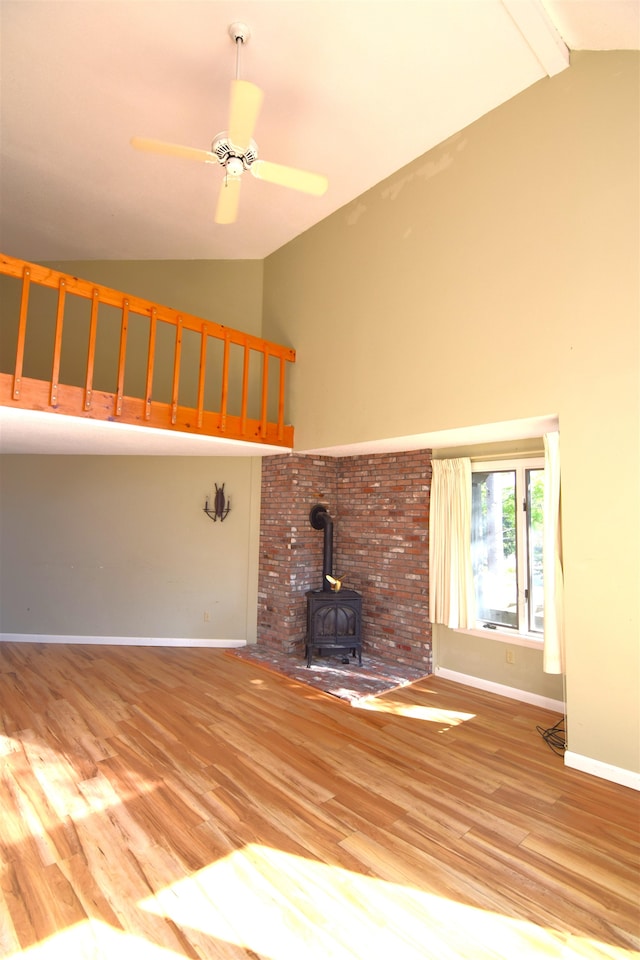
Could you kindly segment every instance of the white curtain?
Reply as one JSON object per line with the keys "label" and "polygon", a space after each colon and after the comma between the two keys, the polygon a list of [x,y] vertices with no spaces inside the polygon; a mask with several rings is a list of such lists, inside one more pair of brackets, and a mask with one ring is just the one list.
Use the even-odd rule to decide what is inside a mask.
{"label": "white curtain", "polygon": [[429,609],[431,622],[440,623],[453,628],[467,628],[475,626],[475,604],[471,554],[471,461],[467,458],[446,460],[433,460],[430,503],[429,540]]}
{"label": "white curtain", "polygon": [[564,636],[563,581],[561,530],[560,448],[558,432],[544,434],[545,465],[544,522],[543,545],[544,593],[544,639],[543,668],[544,672],[555,674],[564,674]]}

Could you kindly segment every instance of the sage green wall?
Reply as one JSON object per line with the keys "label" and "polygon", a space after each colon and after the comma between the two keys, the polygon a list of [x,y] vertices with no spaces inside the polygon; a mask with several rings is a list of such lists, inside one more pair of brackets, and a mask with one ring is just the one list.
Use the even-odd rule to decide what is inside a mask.
{"label": "sage green wall", "polygon": [[70,273],[85,280],[110,287],[204,319],[216,322],[261,337],[264,261],[248,261],[101,261],[91,260],[86,261],[60,261],[46,263],[51,268]]}
{"label": "sage green wall", "polygon": [[640,575],[638,338],[639,294],[639,55],[635,52],[573,54],[570,69],[529,89],[397,173],[269,257],[265,265],[264,337],[296,345],[297,359],[290,403],[298,450],[553,414],[559,417],[562,454],[568,740],[571,752],[632,771],[640,771],[638,704],[640,679],[638,586]]}
{"label": "sage green wall", "polygon": [[[542,668],[542,650],[495,640],[491,635],[491,631],[485,631],[487,636],[479,636],[465,632],[455,631],[441,625],[434,625],[432,633],[433,639],[433,661],[435,666],[503,685],[540,697],[560,702],[564,700],[563,680],[562,676],[545,674]],[[513,655],[513,662],[506,662],[507,649]]]}
{"label": "sage green wall", "polygon": [[[252,458],[6,455],[0,459],[1,555],[0,631],[4,633],[206,639],[254,639],[257,601],[257,537],[253,536],[260,493],[260,460]],[[215,482],[225,484],[225,493],[231,496],[232,508],[224,523],[210,521],[202,511],[206,495],[212,496]]]}
{"label": "sage green wall", "polygon": [[[0,459],[1,569],[0,632],[73,635],[140,636],[255,640],[257,608],[257,555],[259,531],[260,459],[224,457],[158,458],[150,457],[12,456]],[[202,261],[79,261],[48,264],[53,268],[260,336],[263,265],[261,261],[206,262]],[[232,498],[234,508],[224,524],[213,524],[202,512],[205,496],[213,493],[217,481]]]}
{"label": "sage green wall", "polygon": [[[46,264],[51,267],[159,304],[257,336],[261,336],[263,281],[263,261],[67,261]],[[102,307],[100,317],[94,388],[112,392],[116,391],[120,327],[120,311]],[[64,382],[84,384],[88,331],[89,303],[68,297],[64,325],[80,324],[80,315],[85,316],[85,335],[65,338],[62,359],[61,377]],[[147,319],[132,314],[129,325],[125,374],[125,394],[143,398],[145,389],[149,328]],[[171,403],[175,329],[166,324],[158,324],[153,392],[155,400]],[[198,333],[184,330],[182,340],[179,403],[191,407],[196,407],[201,343]],[[210,339],[207,352],[206,409],[220,410],[223,343]],[[241,411],[243,359],[242,348],[231,346],[228,412],[239,415]],[[254,353],[250,369],[248,400],[248,415],[259,419],[261,412],[261,364]],[[48,294],[51,306],[48,311],[49,341],[53,344],[55,292],[35,289],[32,294],[37,303],[38,295]],[[35,375],[47,379],[51,363],[49,359]],[[272,413],[277,384],[274,378],[270,392]],[[77,348],[73,357],[74,338]]]}
{"label": "sage green wall", "polygon": [[[254,335],[261,336],[263,261],[67,261],[47,264],[53,268],[123,292]],[[56,326],[57,290],[31,284],[23,375],[47,381],[51,376]],[[91,309],[91,301],[70,293],[66,296],[60,374],[61,383],[76,386],[85,385]],[[94,391],[117,392],[122,311],[102,304],[99,310],[93,381]],[[130,397],[145,398],[150,328],[149,317],[130,312],[129,319],[123,392]],[[0,371],[13,373],[16,352],[22,281],[3,275],[0,279]],[[161,321],[157,326],[152,392],[153,400],[167,404],[172,403],[176,327]],[[192,409],[198,405],[201,349],[200,333],[184,328],[181,340],[178,404]],[[221,408],[224,343],[209,336],[206,354],[204,408],[210,412]],[[244,350],[233,343],[230,348],[226,404],[229,415],[241,415],[243,398]],[[259,420],[262,408],[262,354],[250,350],[247,416]],[[269,380],[269,417],[277,420],[278,384],[274,359]]]}

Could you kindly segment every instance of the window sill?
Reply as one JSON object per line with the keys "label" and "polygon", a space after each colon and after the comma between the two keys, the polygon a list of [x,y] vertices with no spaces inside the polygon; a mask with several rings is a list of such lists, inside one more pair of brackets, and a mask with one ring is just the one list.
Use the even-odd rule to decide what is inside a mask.
{"label": "window sill", "polygon": [[456,628],[454,632],[498,641],[517,646],[527,647],[541,650],[543,647],[543,639],[542,635],[525,634],[514,632],[501,631],[497,629],[475,628]]}

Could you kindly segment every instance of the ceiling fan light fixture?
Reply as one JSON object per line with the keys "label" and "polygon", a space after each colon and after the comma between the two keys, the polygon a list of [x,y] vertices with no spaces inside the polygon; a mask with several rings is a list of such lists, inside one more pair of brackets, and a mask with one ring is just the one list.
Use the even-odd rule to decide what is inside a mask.
{"label": "ceiling fan light fixture", "polygon": [[242,175],[244,168],[243,160],[240,157],[230,156],[225,165],[227,175],[231,177],[238,178]]}

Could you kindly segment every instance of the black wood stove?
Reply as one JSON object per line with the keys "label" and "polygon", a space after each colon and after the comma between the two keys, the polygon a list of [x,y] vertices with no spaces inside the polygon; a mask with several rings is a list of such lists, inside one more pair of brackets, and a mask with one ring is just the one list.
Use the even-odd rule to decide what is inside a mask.
{"label": "black wood stove", "polygon": [[344,662],[348,662],[348,654],[358,657],[358,663],[362,664],[362,639],[361,635],[362,597],[356,590],[340,589],[340,583],[335,581],[332,574],[333,554],[333,520],[323,504],[316,504],[310,512],[310,522],[314,529],[324,530],[323,565],[323,586],[319,589],[307,591],[307,629],[305,653],[308,668],[311,664],[314,652],[331,651],[343,651],[345,655]]}

